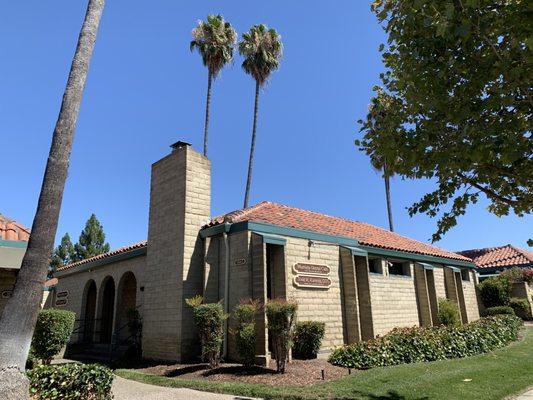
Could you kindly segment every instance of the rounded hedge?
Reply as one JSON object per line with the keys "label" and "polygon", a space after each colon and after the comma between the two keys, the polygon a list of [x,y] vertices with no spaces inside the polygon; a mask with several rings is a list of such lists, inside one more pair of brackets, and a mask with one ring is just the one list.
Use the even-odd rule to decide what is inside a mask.
{"label": "rounded hedge", "polygon": [[487,308],[499,306],[505,306],[509,304],[512,286],[509,280],[503,276],[489,278],[480,283],[477,287],[478,287],[483,304]]}
{"label": "rounded hedge", "polygon": [[438,326],[427,328],[414,327],[410,328],[397,328],[382,337],[337,348],[330,355],[329,362],[335,365],[351,368],[365,369],[380,366],[385,366],[446,359],[459,358],[485,353],[508,344],[517,339],[519,330],[522,325],[521,319],[513,315],[498,315],[480,319],[471,323],[459,326]]}
{"label": "rounded hedge", "polygon": [[296,323],[294,337],[293,354],[295,358],[304,359],[311,359],[316,358],[321,345],[321,343],[325,333],[325,323],[316,321],[305,321]]}
{"label": "rounded hedge", "polygon": [[494,307],[490,307],[485,310],[485,315],[487,316],[502,315],[515,315],[514,311],[511,307],[507,306],[498,306]]}
{"label": "rounded hedge", "polygon": [[52,358],[59,353],[62,348],[68,341],[73,330],[75,321],[75,313],[65,310],[49,309],[39,311],[31,346],[35,357],[42,360],[44,364],[49,364]]}
{"label": "rounded hedge", "polygon": [[57,400],[110,400],[113,398],[111,390],[113,378],[113,373],[109,368],[96,364],[85,364],[70,363],[72,364],[48,365],[40,365],[26,373],[30,381],[30,393],[35,399],[44,400],[52,399]]}
{"label": "rounded hedge", "polygon": [[451,326],[456,326],[460,325],[460,318],[459,311],[458,307],[456,303],[448,299],[439,299],[438,303],[438,307],[437,320],[440,325]]}

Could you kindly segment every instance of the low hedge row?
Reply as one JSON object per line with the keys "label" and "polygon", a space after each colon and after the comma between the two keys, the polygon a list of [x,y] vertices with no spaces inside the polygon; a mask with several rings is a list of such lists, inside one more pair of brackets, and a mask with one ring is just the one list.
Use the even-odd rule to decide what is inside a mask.
{"label": "low hedge row", "polygon": [[35,398],[41,400],[46,400],[50,399],[59,400],[109,400],[113,398],[111,391],[113,377],[113,373],[109,368],[96,364],[89,364],[85,365],[72,363],[73,364],[49,365],[40,365],[26,373],[30,381],[30,394]]}
{"label": "low hedge row", "polygon": [[398,328],[381,337],[371,340],[337,348],[330,355],[329,362],[335,365],[351,368],[365,369],[380,366],[386,366],[417,362],[466,357],[487,352],[503,346],[517,339],[519,329],[522,324],[521,319],[513,315],[499,315],[484,318],[462,326],[439,326],[427,328]]}

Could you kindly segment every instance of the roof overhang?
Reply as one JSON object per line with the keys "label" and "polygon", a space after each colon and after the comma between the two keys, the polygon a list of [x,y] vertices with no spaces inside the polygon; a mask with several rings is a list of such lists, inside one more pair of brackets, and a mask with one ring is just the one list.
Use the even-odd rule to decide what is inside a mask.
{"label": "roof overhang", "polygon": [[147,250],[147,245],[142,247],[136,248],[128,251],[92,261],[74,266],[74,267],[62,270],[59,270],[54,273],[54,277],[58,278],[67,276],[72,274],[94,269],[116,262],[121,261],[146,254]]}

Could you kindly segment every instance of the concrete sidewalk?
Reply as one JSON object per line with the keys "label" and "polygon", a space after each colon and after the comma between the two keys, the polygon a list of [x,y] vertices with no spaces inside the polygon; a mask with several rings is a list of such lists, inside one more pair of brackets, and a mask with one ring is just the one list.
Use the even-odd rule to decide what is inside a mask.
{"label": "concrete sidewalk", "polygon": [[533,400],[533,389],[531,389],[526,392],[516,397],[515,400]]}
{"label": "concrete sidewalk", "polygon": [[179,400],[214,400],[218,399],[225,400],[252,400],[251,398],[241,397],[236,397],[231,395],[227,395],[203,392],[195,390],[183,388],[172,388],[156,386],[125,379],[115,375],[113,383],[113,392],[115,400]]}

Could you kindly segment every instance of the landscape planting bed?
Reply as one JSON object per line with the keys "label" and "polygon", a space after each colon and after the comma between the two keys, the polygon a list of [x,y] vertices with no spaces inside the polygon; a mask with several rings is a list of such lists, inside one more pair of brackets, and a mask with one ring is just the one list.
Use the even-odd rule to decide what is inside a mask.
{"label": "landscape planting bed", "polygon": [[[286,374],[277,374],[275,361],[271,361],[269,367],[254,367],[250,369],[246,369],[239,364],[223,363],[217,368],[211,370],[207,368],[206,364],[188,364],[158,365],[136,370],[139,372],[159,376],[172,377],[193,380],[225,381],[232,382],[253,383],[272,384],[309,385],[338,379],[348,374],[348,370],[344,368],[331,365],[324,359],[316,359],[314,360],[294,360],[287,364],[286,370]],[[322,378],[322,369],[324,372],[324,381]]]}

